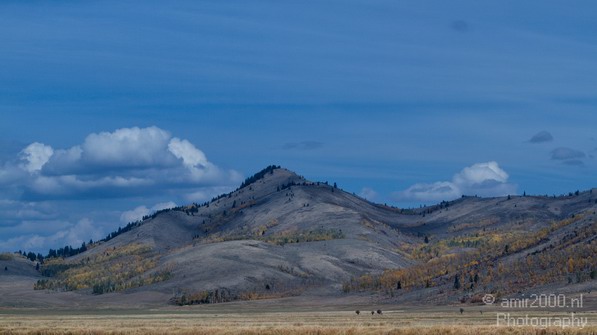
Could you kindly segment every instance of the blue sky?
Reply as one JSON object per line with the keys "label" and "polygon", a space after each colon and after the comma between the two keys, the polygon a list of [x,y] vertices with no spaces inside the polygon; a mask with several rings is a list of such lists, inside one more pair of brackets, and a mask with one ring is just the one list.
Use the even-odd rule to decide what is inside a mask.
{"label": "blue sky", "polygon": [[129,220],[159,208],[203,200],[237,186],[239,181],[270,164],[281,164],[313,180],[333,180],[347,190],[377,201],[406,207],[446,200],[465,194],[498,195],[513,193],[554,194],[595,187],[597,140],[597,46],[594,2],[520,1],[436,1],[414,2],[345,0],[341,1],[52,1],[0,1],[0,250],[38,250],[100,238]]}

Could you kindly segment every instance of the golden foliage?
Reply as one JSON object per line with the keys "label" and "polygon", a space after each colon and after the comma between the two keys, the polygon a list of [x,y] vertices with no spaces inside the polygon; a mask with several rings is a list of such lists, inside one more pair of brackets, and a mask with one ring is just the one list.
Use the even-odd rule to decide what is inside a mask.
{"label": "golden foliage", "polygon": [[142,286],[169,279],[171,275],[170,268],[165,268],[148,275],[143,275],[157,266],[158,256],[152,255],[150,246],[140,244],[132,244],[121,247],[110,249],[101,254],[85,258],[76,263],[60,258],[51,258],[43,265],[42,272],[54,276],[50,279],[40,280],[34,285],[34,289],[81,290],[79,289],[93,288],[93,292],[97,294],[108,292],[125,290],[130,288]]}
{"label": "golden foliage", "polygon": [[[413,258],[422,261],[418,264],[404,269],[389,269],[378,275],[365,275],[351,280],[343,285],[343,291],[381,290],[393,295],[397,289],[410,289],[451,284],[457,274],[466,283],[460,290],[474,292],[474,288],[480,285],[483,289],[497,290],[501,293],[514,292],[520,288],[555,282],[579,282],[590,280],[590,273],[595,270],[597,262],[597,229],[595,225],[587,225],[559,238],[559,243],[547,245],[551,233],[581,220],[584,215],[576,215],[570,218],[556,222],[539,231],[481,232],[471,235],[454,237],[410,247]],[[513,259],[506,265],[498,258],[527,250],[532,250],[525,255]],[[529,249],[538,245],[545,245],[541,250]]]}
{"label": "golden foliage", "polygon": [[282,245],[290,243],[297,243],[319,241],[324,241],[344,238],[344,235],[341,230],[320,228],[312,230],[293,230],[285,231],[270,235],[258,239],[273,244]]}
{"label": "golden foliage", "polygon": [[215,243],[227,241],[244,240],[254,240],[263,241],[271,244],[282,245],[292,243],[298,243],[318,241],[324,241],[336,239],[341,239],[345,237],[342,231],[337,229],[328,229],[320,228],[309,230],[287,230],[266,235],[266,232],[272,227],[278,224],[276,219],[271,221],[271,222],[265,225],[260,225],[254,230],[252,234],[243,234],[235,231],[229,232],[219,232],[211,234],[200,241],[203,243]]}

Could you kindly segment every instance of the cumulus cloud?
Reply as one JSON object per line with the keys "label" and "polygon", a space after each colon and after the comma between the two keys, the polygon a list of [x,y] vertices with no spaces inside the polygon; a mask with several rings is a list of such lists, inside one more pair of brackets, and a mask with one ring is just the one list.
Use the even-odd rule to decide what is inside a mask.
{"label": "cumulus cloud", "polygon": [[417,183],[405,190],[396,194],[397,200],[435,201],[450,200],[458,197],[462,195],[461,190],[452,182],[446,182],[422,183]]}
{"label": "cumulus cloud", "polygon": [[87,162],[104,166],[124,167],[151,166],[162,165],[167,158],[164,154],[168,145],[171,136],[168,132],[156,127],[140,128],[134,127],[132,128],[124,128],[111,132],[92,133],[88,135],[81,147],[83,157]]}
{"label": "cumulus cloud", "polygon": [[48,146],[42,143],[34,142],[22,150],[19,155],[22,162],[21,167],[27,171],[31,173],[35,172],[40,171],[43,166],[47,163],[54,152],[51,146]]}
{"label": "cumulus cloud", "polygon": [[162,168],[176,166],[176,159],[167,148],[172,136],[166,131],[156,127],[141,128],[133,127],[118,129],[112,132],[90,133],[81,144],[67,149],[58,149],[45,167],[43,172],[47,175],[79,174],[92,172],[119,171],[148,168]]}
{"label": "cumulus cloud", "polygon": [[212,187],[206,187],[202,188],[190,193],[187,193],[184,197],[185,200],[189,202],[194,202],[199,203],[207,201],[216,196],[222,194],[231,192],[236,187],[228,186],[216,186]]}
{"label": "cumulus cloud", "polygon": [[120,221],[125,224],[130,222],[134,222],[140,220],[145,216],[150,214],[150,209],[144,206],[139,206],[131,210],[123,212],[120,217]]}
{"label": "cumulus cloud", "polygon": [[371,188],[367,187],[363,187],[360,193],[359,192],[359,196],[370,201],[374,201],[377,197],[378,193],[374,190]]}
{"label": "cumulus cloud", "polygon": [[66,245],[70,245],[75,247],[79,246],[90,239],[97,240],[103,237],[101,230],[94,223],[90,218],[83,218],[73,224],[66,222],[61,223],[57,232],[48,235],[34,234],[23,234],[4,240],[0,240],[0,250],[13,251],[17,250],[38,251],[45,251],[51,248],[57,248]]}
{"label": "cumulus cloud", "polygon": [[6,226],[10,227],[27,222],[32,222],[40,220],[51,220],[57,218],[57,213],[55,209],[47,203],[41,202],[20,202],[22,201],[3,199],[5,200],[0,200],[0,236],[5,236],[5,231],[1,230],[6,228]]}
{"label": "cumulus cloud", "polygon": [[[140,128],[132,127],[105,132],[91,133],[75,146],[64,148],[54,148],[47,144],[35,142],[25,146],[19,151],[13,151],[12,157],[0,164],[0,250],[26,249],[46,252],[48,247],[54,248],[68,244],[75,245],[84,238],[102,237],[115,229],[114,224],[120,220],[124,223],[134,221],[159,209],[176,206],[174,202],[163,202],[171,199],[185,202],[206,197],[211,198],[220,190],[231,191],[245,178],[235,170],[225,170],[210,162],[207,156],[198,146],[187,139],[172,136],[169,132],[157,127]],[[138,201],[141,197],[146,201],[157,204],[151,207],[141,206],[127,211],[126,201]],[[90,221],[80,221],[81,217],[87,217]],[[82,231],[79,236],[76,229]]]}
{"label": "cumulus cloud", "polygon": [[512,184],[508,182],[509,176],[504,170],[500,168],[497,162],[491,161],[492,162],[479,163],[466,167],[458,173],[454,175],[451,181],[442,181],[431,183],[418,183],[401,192],[395,194],[398,201],[434,201],[451,200],[460,197],[461,195],[500,196],[516,193],[516,185]]}
{"label": "cumulus cloud", "polygon": [[139,206],[131,210],[123,212],[120,217],[120,221],[125,224],[127,223],[134,222],[141,220],[145,216],[150,215],[159,210],[170,208],[173,208],[177,206],[174,202],[170,201],[170,202],[159,203],[149,208],[145,206]]}
{"label": "cumulus cloud", "polygon": [[184,165],[188,167],[205,167],[208,163],[207,159],[204,153],[196,148],[193,144],[186,140],[181,140],[177,138],[172,138],[168,145],[168,149],[176,158],[181,159]]}
{"label": "cumulus cloud", "polygon": [[553,137],[551,133],[547,131],[540,131],[540,132],[532,136],[530,140],[528,141],[531,143],[542,143],[549,142],[553,141]]}
{"label": "cumulus cloud", "polygon": [[21,190],[21,195],[30,199],[37,199],[45,197],[73,197],[77,196],[105,198],[121,195],[143,194],[152,190],[175,189],[189,189],[218,184],[231,185],[243,179],[237,171],[223,171],[209,161],[204,153],[188,140],[172,137],[170,133],[157,127],[140,128],[133,127],[118,129],[112,132],[90,133],[81,144],[65,149],[54,149],[47,145],[35,142],[23,149],[19,155],[20,163],[13,166],[6,165],[0,169],[0,184],[11,183]]}
{"label": "cumulus cloud", "polygon": [[453,181],[456,184],[468,188],[488,183],[488,182],[493,183],[495,182],[500,183],[506,183],[509,177],[504,170],[500,168],[497,162],[492,161],[485,163],[478,163],[469,167],[465,167],[462,171],[454,176]]}

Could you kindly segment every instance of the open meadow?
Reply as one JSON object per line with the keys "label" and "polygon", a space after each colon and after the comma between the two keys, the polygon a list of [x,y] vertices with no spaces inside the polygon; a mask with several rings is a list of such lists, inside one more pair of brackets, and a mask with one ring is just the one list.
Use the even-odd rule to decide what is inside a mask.
{"label": "open meadow", "polygon": [[[497,310],[467,308],[461,315],[457,307],[418,308],[414,307],[384,310],[381,314],[372,315],[370,310],[361,311],[360,316],[351,310],[332,310],[310,311],[300,310],[260,311],[229,308],[218,306],[218,308],[197,308],[142,310],[40,310],[34,309],[20,310],[8,309],[0,310],[0,334],[44,334],[51,335],[72,334],[247,334],[365,334],[472,334],[476,335],[519,334],[597,334],[597,314],[593,312],[581,312],[575,315],[578,319],[586,318],[588,324],[584,327],[532,327],[496,325]],[[546,318],[561,317],[566,314],[542,311],[532,313],[522,312],[513,312],[512,316],[525,316]]]}

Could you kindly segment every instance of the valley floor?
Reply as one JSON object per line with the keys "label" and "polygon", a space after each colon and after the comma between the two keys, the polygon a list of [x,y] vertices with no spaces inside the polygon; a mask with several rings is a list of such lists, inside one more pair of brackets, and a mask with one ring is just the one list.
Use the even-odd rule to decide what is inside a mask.
{"label": "valley floor", "polygon": [[[561,309],[503,308],[499,305],[465,304],[456,303],[449,305],[433,306],[422,297],[405,295],[405,303],[385,299],[373,294],[332,295],[324,290],[294,297],[215,304],[186,306],[165,305],[169,295],[155,292],[112,293],[101,295],[74,292],[36,291],[31,289],[34,279],[4,276],[4,280],[0,280],[0,334],[95,335],[178,334],[184,335],[199,334],[264,334],[268,335],[305,334],[333,335],[360,334],[435,334],[495,335],[506,334],[597,334],[597,290],[592,286],[568,286],[569,291],[552,291],[576,298],[583,291],[583,308]],[[577,323],[568,327],[527,327],[504,323],[507,312],[513,323],[520,319],[527,323],[575,319]],[[579,320],[588,322],[584,327],[578,325]],[[370,314],[380,308],[383,314]],[[536,293],[552,292],[546,288]],[[356,308],[361,311],[360,316],[355,313]],[[498,316],[502,318],[498,327],[497,322]]]}
{"label": "valley floor", "polygon": [[[597,334],[597,311],[578,311],[573,317],[589,321],[586,326],[556,327],[550,328],[496,325],[499,309],[485,306],[467,306],[461,315],[459,306],[427,307],[383,306],[383,315],[371,315],[372,306],[367,307],[358,315],[348,307],[336,310],[315,307],[309,312],[302,308],[295,310],[291,307],[282,307],[278,310],[273,306],[260,311],[237,304],[223,304],[216,306],[192,306],[181,308],[130,310],[107,309],[87,310],[5,309],[0,309],[0,334],[73,334],[212,334],[318,334],[322,335],[333,334],[466,334],[474,335],[523,334]],[[571,316],[566,311],[511,311],[511,317],[554,319]]]}

